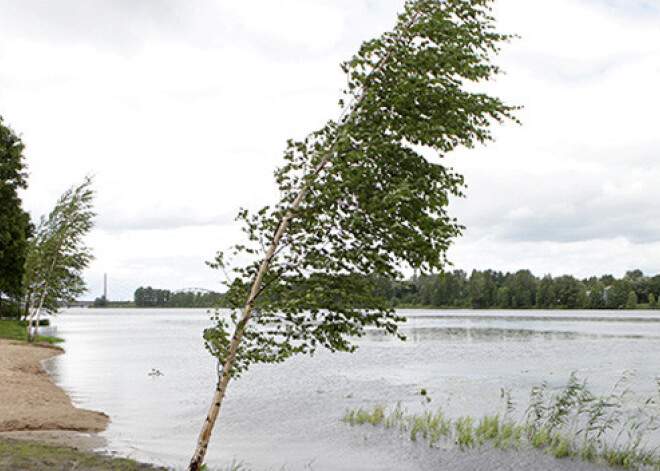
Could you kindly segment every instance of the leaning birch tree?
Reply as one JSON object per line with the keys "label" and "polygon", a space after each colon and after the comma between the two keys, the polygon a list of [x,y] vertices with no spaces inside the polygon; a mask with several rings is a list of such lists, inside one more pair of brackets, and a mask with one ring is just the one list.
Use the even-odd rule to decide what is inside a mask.
{"label": "leaning birch tree", "polygon": [[[463,178],[442,164],[442,156],[460,146],[470,148],[491,139],[490,124],[513,118],[515,107],[504,104],[500,99],[475,91],[477,84],[499,73],[491,59],[510,36],[496,33],[489,0],[408,0],[393,30],[363,44],[355,56],[341,65],[347,77],[347,87],[340,102],[341,116],[299,142],[290,141],[284,155],[285,164],[274,173],[282,196],[279,202],[252,214],[242,209],[237,218],[243,222],[247,241],[218,256],[211,266],[231,273],[225,302],[231,307],[230,315],[216,314],[215,325],[204,332],[207,349],[218,359],[218,382],[188,470],[200,470],[228,384],[252,364],[280,362],[295,354],[313,354],[320,346],[332,351],[354,351],[351,337],[363,335],[366,328],[376,328],[398,336],[397,325],[403,319],[374,293],[377,277],[400,278],[406,267],[426,272],[443,270],[450,241],[461,233],[462,227],[446,213],[450,196],[462,196]],[[229,263],[234,259],[254,262],[236,266]]]}
{"label": "leaning birch tree", "polygon": [[55,313],[65,303],[74,301],[76,297],[85,292],[85,286],[81,273],[92,259],[91,250],[85,245],[84,238],[93,226],[95,214],[92,209],[93,191],[91,187],[91,178],[87,177],[82,184],[68,189],[60,198],[48,218],[42,217],[34,236],[29,240],[24,273],[24,285],[26,292],[26,305],[29,309],[28,322],[28,342],[35,341],[42,312]]}

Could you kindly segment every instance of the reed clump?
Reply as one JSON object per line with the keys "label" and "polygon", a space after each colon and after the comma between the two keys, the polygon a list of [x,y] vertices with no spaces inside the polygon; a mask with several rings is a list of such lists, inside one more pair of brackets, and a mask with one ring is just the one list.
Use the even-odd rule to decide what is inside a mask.
{"label": "reed clump", "polygon": [[464,450],[488,443],[499,449],[517,448],[525,443],[560,458],[573,457],[626,469],[646,468],[660,470],[660,458],[657,432],[660,428],[660,378],[655,379],[655,394],[643,401],[628,400],[631,393],[629,383],[632,373],[626,373],[619,379],[608,394],[599,397],[590,391],[585,380],[572,373],[565,387],[557,390],[551,388],[545,383],[531,390],[528,407],[521,419],[515,420],[510,416],[514,406],[509,393],[503,390],[502,395],[507,406],[503,414],[486,415],[478,419],[468,416],[450,419],[442,410],[417,414],[406,413],[399,402],[390,412],[383,404],[377,404],[372,410],[360,408],[345,414],[344,421],[351,424],[370,423],[374,425],[384,424],[388,428],[395,427],[408,434],[412,440],[425,439],[432,448],[441,438],[451,441]]}

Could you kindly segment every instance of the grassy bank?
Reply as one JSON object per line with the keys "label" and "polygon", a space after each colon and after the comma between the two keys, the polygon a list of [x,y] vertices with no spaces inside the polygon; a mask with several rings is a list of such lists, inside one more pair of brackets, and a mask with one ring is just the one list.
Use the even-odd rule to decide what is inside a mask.
{"label": "grassy bank", "polygon": [[0,439],[0,470],[19,470],[42,471],[69,470],[102,471],[110,470],[114,471],[155,470],[165,470],[165,468],[156,467],[131,460],[110,457],[94,453],[82,452],[71,448],[65,447],[41,444],[35,442],[6,439]]}
{"label": "grassy bank", "polygon": [[528,408],[523,420],[513,420],[510,415],[512,405],[507,393],[507,407],[505,413],[474,418],[469,416],[456,418],[447,417],[442,410],[420,414],[408,414],[400,405],[389,411],[381,404],[368,409],[361,408],[347,411],[343,420],[351,424],[363,424],[380,425],[397,430],[412,440],[424,439],[432,447],[442,439],[452,442],[464,450],[481,446],[486,442],[499,449],[518,448],[524,445],[539,449],[558,458],[572,457],[610,466],[627,469],[649,469],[660,470],[660,445],[654,442],[654,436],[660,428],[660,378],[656,378],[658,393],[632,408],[626,399],[631,390],[626,386],[627,377],[623,377],[608,396],[596,396],[586,386],[586,381],[571,375],[565,388],[558,391],[551,391],[546,384],[532,389]]}
{"label": "grassy bank", "polygon": [[[27,341],[27,333],[26,329],[27,325],[26,321],[21,321],[13,319],[0,319],[0,338],[13,339],[21,341]],[[37,336],[36,342],[48,343],[49,345],[62,342],[63,340],[57,337],[43,336]]]}
{"label": "grassy bank", "polygon": [[[84,452],[68,447],[43,444],[35,442],[0,438],[0,471],[9,470],[52,471],[150,471],[169,471],[175,469],[155,466],[129,459],[113,457],[92,452]],[[204,466],[203,470],[214,471],[252,471],[238,461],[224,467],[211,469]],[[287,468],[277,468],[285,470]]]}

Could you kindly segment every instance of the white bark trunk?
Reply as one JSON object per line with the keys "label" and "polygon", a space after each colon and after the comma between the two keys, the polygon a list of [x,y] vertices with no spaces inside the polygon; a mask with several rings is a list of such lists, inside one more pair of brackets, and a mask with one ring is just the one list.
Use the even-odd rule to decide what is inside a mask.
{"label": "white bark trunk", "polygon": [[[242,339],[243,332],[252,314],[253,302],[259,293],[263,283],[263,279],[282,238],[287,229],[295,211],[299,208],[312,183],[311,181],[302,188],[283,218],[257,274],[247,301],[243,309],[242,315],[229,346],[227,358],[223,366],[213,398],[211,406],[199,436],[197,447],[189,465],[188,471],[196,471],[200,470],[204,460],[213,428],[217,419],[227,387],[231,378],[231,372],[238,348]],[[311,175],[317,176],[322,170],[335,153],[336,139],[330,150],[321,160]],[[340,121],[338,126],[347,123],[362,103],[368,89],[364,88],[358,99],[352,105],[350,114]],[[392,52],[388,52],[370,74],[378,72],[389,59]],[[421,14],[417,13],[404,28],[409,28],[420,18]]]}
{"label": "white bark trunk", "polygon": [[48,286],[48,283],[46,283],[43,289],[39,304],[33,311],[28,324],[28,339],[27,339],[29,343],[34,343],[37,335],[40,317]]}
{"label": "white bark trunk", "polygon": [[[208,446],[213,428],[217,419],[222,402],[224,398],[227,386],[231,378],[231,372],[238,348],[242,339],[244,329],[251,316],[254,302],[262,286],[264,277],[269,268],[270,263],[281,240],[293,216],[294,211],[298,209],[309,187],[305,186],[297,196],[281,222],[254,281],[240,320],[237,325],[236,329],[228,350],[227,358],[223,366],[213,398],[210,409],[199,436],[197,447],[189,465],[188,471],[197,471],[201,468]],[[330,153],[323,158],[316,171],[317,174],[328,161]]]}

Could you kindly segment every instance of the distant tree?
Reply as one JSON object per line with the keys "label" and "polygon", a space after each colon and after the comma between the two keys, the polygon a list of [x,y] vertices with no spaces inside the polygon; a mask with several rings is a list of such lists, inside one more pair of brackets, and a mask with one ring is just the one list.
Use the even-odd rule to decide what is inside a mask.
{"label": "distant tree", "polygon": [[632,290],[630,282],[626,279],[614,281],[609,288],[605,291],[606,295],[606,307],[610,309],[621,309],[627,306],[629,295]]}
{"label": "distant tree", "polygon": [[65,303],[74,301],[76,297],[85,292],[85,286],[81,272],[92,259],[91,252],[84,242],[84,237],[92,228],[95,214],[92,209],[93,192],[91,188],[91,179],[87,177],[82,184],[68,190],[61,196],[53,210],[46,219],[43,216],[34,236],[30,239],[25,263],[24,282],[26,293],[26,304],[29,308],[28,341],[34,341],[37,333],[40,317],[43,312],[54,313]]}
{"label": "distant tree", "polygon": [[637,297],[634,291],[630,291],[628,294],[626,301],[626,308],[631,309],[635,308],[637,304]]}
{"label": "distant tree", "polygon": [[605,287],[611,286],[616,280],[614,276],[610,274],[606,274],[606,275],[601,276],[600,280],[601,284]]}
{"label": "distant tree", "polygon": [[432,299],[432,304],[435,306],[452,306],[456,307],[465,305],[465,299],[466,295],[465,291],[466,281],[466,273],[461,270],[454,270],[453,272],[443,274],[438,277],[437,290]]}
{"label": "distant tree", "polygon": [[554,283],[553,279],[551,275],[545,275],[540,281],[538,285],[536,299],[536,304],[538,308],[544,309],[548,309],[554,306],[557,300],[557,296],[555,292]]}
{"label": "distant tree", "polygon": [[590,309],[602,309],[606,308],[606,295],[603,286],[599,283],[595,283],[597,284],[591,286],[589,291],[587,295],[587,307]]}
{"label": "distant tree", "polygon": [[473,270],[467,285],[468,294],[471,300],[472,307],[476,309],[484,309],[492,307],[494,298],[496,298],[496,287],[491,277],[489,272],[482,272],[477,270]]}
{"label": "distant tree", "polygon": [[432,276],[424,277],[423,280],[422,286],[420,290],[420,302],[422,306],[432,306],[432,297],[434,293],[438,290],[437,286],[438,280],[437,274]]}
{"label": "distant tree", "polygon": [[648,296],[648,300],[649,304],[651,307],[655,307],[656,305],[656,299],[655,297],[651,292]]}
{"label": "distant tree", "polygon": [[649,278],[647,288],[649,293],[653,294],[654,297],[656,301],[660,300],[660,274]]}
{"label": "distant tree", "polygon": [[23,145],[20,138],[8,127],[4,125],[0,116],[0,316],[3,315],[2,299],[4,295],[15,300],[20,300],[22,292],[23,269],[27,247],[27,239],[31,233],[32,227],[29,216],[22,208],[18,190],[27,188],[27,176],[23,159]]}
{"label": "distant tree", "polygon": [[134,294],[134,302],[137,307],[165,307],[170,299],[172,295],[171,291],[163,289],[155,289],[149,286],[145,288],[141,287],[136,290]]}
{"label": "distant tree", "polygon": [[497,307],[504,309],[511,308],[511,297],[509,289],[507,286],[501,286],[497,291]]}
{"label": "distant tree", "polygon": [[108,304],[107,300],[105,296],[95,298],[93,305],[95,307],[106,307]]}
{"label": "distant tree", "polygon": [[630,280],[636,280],[644,277],[644,275],[642,271],[638,269],[634,269],[626,272],[625,277],[626,278]]}
{"label": "distant tree", "polygon": [[649,278],[645,276],[641,270],[638,269],[630,271],[627,271],[624,279],[629,280],[632,288],[636,295],[639,303],[645,303],[648,301],[649,289],[650,282]]}
{"label": "distant tree", "polygon": [[506,278],[506,286],[508,287],[511,301],[511,308],[529,309],[536,304],[537,278],[528,270],[520,270]]}
{"label": "distant tree", "polygon": [[[234,254],[258,259],[252,264],[236,268],[227,296],[231,316],[218,316],[216,326],[205,331],[206,345],[222,366],[216,390],[189,469],[200,470],[229,380],[256,362],[278,362],[298,353],[311,353],[321,346],[333,351],[354,351],[350,337],[363,334],[368,325],[396,335],[399,318],[384,299],[373,298],[375,276],[400,279],[402,265],[427,273],[443,270],[450,242],[462,229],[445,211],[450,195],[461,195],[462,178],[419,152],[423,147],[446,153],[461,145],[469,147],[490,139],[489,125],[511,116],[513,109],[463,83],[484,81],[499,70],[489,62],[506,36],[495,33],[488,0],[408,0],[394,30],[364,44],[353,58],[342,65],[349,81],[342,116],[300,142],[290,142],[285,155],[286,164],[275,173],[282,197],[274,207],[267,207],[254,215],[241,211],[249,243],[236,247]],[[216,261],[217,267],[226,265],[222,254]]]}
{"label": "distant tree", "polygon": [[568,275],[565,275],[554,279],[554,284],[555,294],[557,298],[556,304],[563,308],[575,309],[582,306],[582,292],[584,289],[580,282],[572,276]]}

